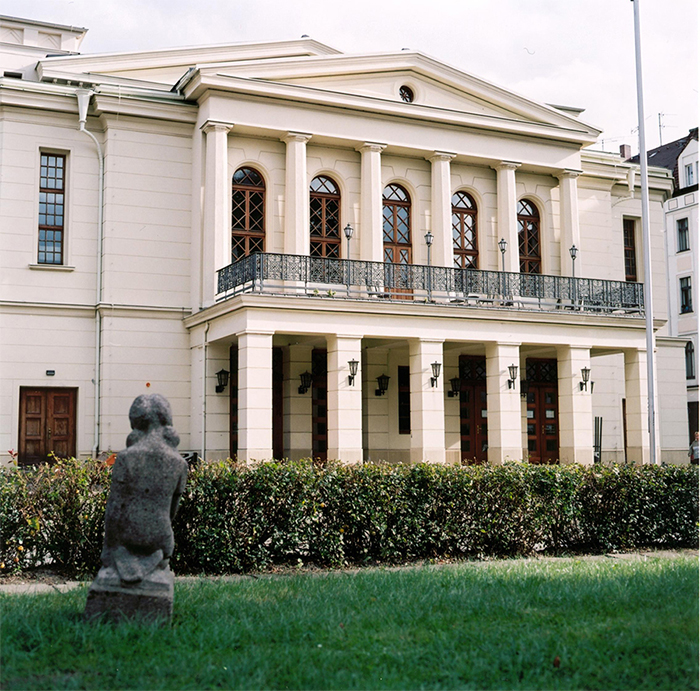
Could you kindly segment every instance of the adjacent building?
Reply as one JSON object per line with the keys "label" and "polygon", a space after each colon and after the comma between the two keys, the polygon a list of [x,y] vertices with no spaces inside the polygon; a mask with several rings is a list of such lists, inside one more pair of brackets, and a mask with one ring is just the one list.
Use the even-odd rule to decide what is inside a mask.
{"label": "adjacent building", "polygon": [[[135,395],[157,391],[170,399],[183,448],[213,459],[235,455],[244,460],[314,456],[356,461],[502,462],[513,458],[538,463],[647,462],[649,456],[642,246],[637,166],[616,155],[590,150],[601,131],[581,120],[581,108],[540,104],[413,50],[353,56],[311,39],[91,55],[77,54],[85,29],[0,16],[0,320],[0,456],[18,452],[20,463],[42,461],[49,452],[87,456],[122,448],[129,428],[126,413]],[[664,205],[674,192],[672,173],[664,168],[649,169],[660,457],[667,462],[687,462],[685,341],[665,334],[669,311],[664,243]]]}

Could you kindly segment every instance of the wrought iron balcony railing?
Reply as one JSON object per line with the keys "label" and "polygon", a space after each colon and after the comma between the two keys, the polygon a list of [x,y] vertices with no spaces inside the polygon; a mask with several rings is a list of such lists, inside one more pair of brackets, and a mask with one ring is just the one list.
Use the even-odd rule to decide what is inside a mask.
{"label": "wrought iron balcony railing", "polygon": [[644,311],[643,285],[639,283],[598,279],[451,268],[323,258],[298,255],[259,253],[244,258],[218,271],[218,301],[243,293],[287,294],[372,300],[391,300],[516,309],[546,310],[565,309],[589,312],[641,315]]}

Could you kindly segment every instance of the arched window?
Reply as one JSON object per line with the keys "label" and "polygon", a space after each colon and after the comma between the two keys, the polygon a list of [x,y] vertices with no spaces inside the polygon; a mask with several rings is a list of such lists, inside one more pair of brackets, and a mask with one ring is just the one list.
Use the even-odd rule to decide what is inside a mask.
{"label": "arched window", "polygon": [[340,228],[340,193],[336,184],[331,178],[324,176],[317,176],[311,181],[310,190],[310,256],[340,258],[341,235]]}
{"label": "arched window", "polygon": [[264,207],[265,197],[265,185],[262,177],[255,169],[248,167],[241,167],[233,174],[232,199],[232,263],[246,256],[264,251],[265,239]]}
{"label": "arched window", "polygon": [[383,227],[384,261],[399,264],[412,264],[412,256],[410,213],[411,205],[409,193],[399,184],[391,184],[385,187],[383,194]]}
{"label": "arched window", "polygon": [[459,191],[452,196],[452,225],[454,266],[457,268],[478,269],[477,217],[477,208],[474,200],[467,192]]}
{"label": "arched window", "polygon": [[540,219],[538,210],[533,203],[526,199],[519,202],[517,215],[520,259],[520,273],[541,274],[540,228]]}
{"label": "arched window", "polygon": [[685,348],[686,379],[694,379],[696,375],[695,366],[695,349],[693,341],[687,341]]}

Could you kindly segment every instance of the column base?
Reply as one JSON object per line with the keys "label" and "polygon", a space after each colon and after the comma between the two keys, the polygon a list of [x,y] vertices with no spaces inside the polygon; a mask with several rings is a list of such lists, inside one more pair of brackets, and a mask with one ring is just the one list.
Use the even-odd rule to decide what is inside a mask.
{"label": "column base", "polygon": [[522,461],[523,457],[523,450],[519,447],[497,447],[489,446],[487,453],[488,464],[499,465],[509,461]]}
{"label": "column base", "polygon": [[261,448],[259,449],[240,449],[237,454],[237,459],[246,463],[253,462],[260,462],[272,460],[273,456],[272,449],[268,448]]}
{"label": "column base", "polygon": [[638,465],[648,464],[650,461],[650,449],[647,447],[633,447],[627,446],[627,462],[631,464]]}
{"label": "column base", "polygon": [[363,460],[363,449],[346,448],[336,449],[328,448],[327,455],[328,459],[337,460],[344,464],[350,464],[361,463]]}
{"label": "column base", "polygon": [[445,448],[426,448],[422,449],[410,449],[410,463],[419,463],[423,462],[441,464],[445,464],[446,459]]}
{"label": "column base", "polygon": [[567,465],[577,463],[583,465],[593,465],[594,461],[594,452],[592,448],[587,448],[565,447],[561,446],[560,449],[560,465]]}

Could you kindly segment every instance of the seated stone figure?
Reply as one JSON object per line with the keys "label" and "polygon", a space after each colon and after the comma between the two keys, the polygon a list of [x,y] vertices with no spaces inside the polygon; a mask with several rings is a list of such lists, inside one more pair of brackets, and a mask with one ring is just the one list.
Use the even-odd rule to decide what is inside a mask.
{"label": "seated stone figure", "polygon": [[105,536],[101,559],[103,566],[90,589],[86,611],[88,617],[107,612],[115,620],[139,613],[149,618],[156,616],[169,617],[172,610],[173,577],[168,564],[174,548],[172,524],[187,479],[187,464],[176,451],[180,439],[173,428],[170,406],[164,397],[156,394],[138,396],[128,411],[132,429],[127,439],[127,448],[118,454],[112,470],[112,483],[105,514]]}

